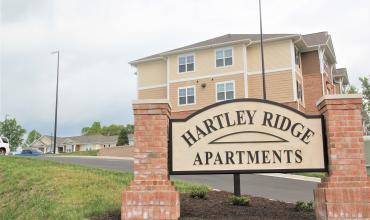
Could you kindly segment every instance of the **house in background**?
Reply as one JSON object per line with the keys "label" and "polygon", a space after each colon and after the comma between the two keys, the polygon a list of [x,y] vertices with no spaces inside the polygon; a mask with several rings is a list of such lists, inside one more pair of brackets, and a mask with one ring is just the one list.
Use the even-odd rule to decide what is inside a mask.
{"label": "house in background", "polygon": [[[41,151],[45,153],[54,151],[53,150],[52,146],[53,144],[53,138],[52,136],[44,135],[38,139],[36,140],[32,143],[30,145],[31,148],[39,149]],[[63,138],[57,137],[56,140],[57,147],[58,146],[63,142]]]}
{"label": "house in background", "polygon": [[[105,136],[98,134],[100,135],[73,136],[69,137],[57,137],[56,141],[57,149],[57,153],[72,152],[81,151],[98,150],[104,148],[115,147],[117,142],[118,136]],[[44,135],[38,139],[31,144],[30,147],[38,149],[45,153],[53,152],[53,136]]]}
{"label": "house in background", "polygon": [[345,93],[345,86],[348,85],[349,85],[348,75],[347,73],[347,69],[345,68],[339,68],[341,69],[336,69],[333,74],[334,82],[336,86],[335,87],[335,94],[340,94]]}

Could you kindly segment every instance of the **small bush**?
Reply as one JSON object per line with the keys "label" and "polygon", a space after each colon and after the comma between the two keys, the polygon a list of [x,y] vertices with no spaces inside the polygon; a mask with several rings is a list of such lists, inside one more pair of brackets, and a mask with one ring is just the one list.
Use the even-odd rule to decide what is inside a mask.
{"label": "small bush", "polygon": [[303,211],[310,212],[314,210],[313,206],[313,202],[312,201],[310,202],[306,202],[308,203],[301,201],[297,201],[295,205],[295,210],[298,211]]}
{"label": "small bush", "polygon": [[209,188],[205,186],[196,186],[192,187],[192,188],[190,192],[190,196],[191,198],[202,199],[207,199],[208,191],[209,193]]}
{"label": "small bush", "polygon": [[230,202],[234,205],[241,206],[249,206],[249,205],[251,198],[248,196],[237,196],[233,195],[229,197]]}

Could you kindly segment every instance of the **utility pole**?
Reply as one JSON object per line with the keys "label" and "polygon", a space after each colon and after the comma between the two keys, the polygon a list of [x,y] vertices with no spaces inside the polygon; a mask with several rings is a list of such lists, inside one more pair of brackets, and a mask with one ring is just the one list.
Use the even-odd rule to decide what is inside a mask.
{"label": "utility pole", "polygon": [[56,146],[57,128],[57,121],[58,103],[58,96],[59,78],[59,50],[51,53],[52,54],[57,54],[57,77],[56,90],[56,94],[55,111],[54,129],[53,146],[54,146],[53,153],[56,154]]}

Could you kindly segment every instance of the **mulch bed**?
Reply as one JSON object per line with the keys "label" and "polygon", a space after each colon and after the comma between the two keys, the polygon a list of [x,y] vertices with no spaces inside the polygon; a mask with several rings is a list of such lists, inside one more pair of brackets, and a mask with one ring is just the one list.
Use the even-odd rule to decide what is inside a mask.
{"label": "mulch bed", "polygon": [[[181,194],[181,220],[203,220],[207,219],[220,220],[314,220],[315,216],[313,212],[297,212],[294,208],[294,204],[271,200],[259,197],[252,197],[250,204],[250,206],[234,206],[228,201],[228,197],[233,194],[221,191],[219,192],[213,191],[208,193],[208,197],[206,200],[190,198],[189,194]],[[119,213],[114,214],[109,214],[102,216],[91,218],[94,220],[117,220],[121,218]]]}

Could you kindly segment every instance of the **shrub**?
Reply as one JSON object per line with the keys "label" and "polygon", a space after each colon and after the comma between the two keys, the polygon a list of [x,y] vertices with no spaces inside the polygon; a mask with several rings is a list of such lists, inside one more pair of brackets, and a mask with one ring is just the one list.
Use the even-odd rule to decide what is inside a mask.
{"label": "shrub", "polygon": [[295,210],[298,211],[303,211],[310,212],[314,210],[313,206],[313,202],[312,201],[310,202],[306,202],[308,203],[301,201],[297,201],[295,205]]}
{"label": "shrub", "polygon": [[201,186],[202,185],[198,186],[193,186],[190,192],[190,196],[191,198],[202,199],[207,199],[208,191],[209,193],[209,188],[205,186]]}
{"label": "shrub", "polygon": [[230,202],[234,205],[241,206],[249,206],[249,205],[251,198],[248,196],[237,196],[233,195],[229,197]]}

